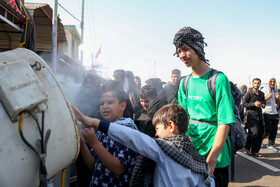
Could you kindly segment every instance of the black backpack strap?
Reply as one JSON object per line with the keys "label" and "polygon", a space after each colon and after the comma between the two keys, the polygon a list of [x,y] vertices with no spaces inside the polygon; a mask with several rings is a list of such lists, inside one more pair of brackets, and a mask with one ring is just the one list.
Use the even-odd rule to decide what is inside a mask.
{"label": "black backpack strap", "polygon": [[191,76],[191,74],[190,74],[186,76],[185,75],[184,84],[184,91],[187,95],[187,87],[189,80]]}
{"label": "black backpack strap", "polygon": [[222,72],[215,69],[212,69],[209,76],[208,83],[208,87],[210,94],[214,101],[216,101],[216,87],[215,85],[216,79],[219,73],[223,73]]}
{"label": "black backpack strap", "polygon": [[[215,82],[217,77],[219,73],[223,73],[220,71],[215,70],[217,69],[213,69],[210,73],[208,81],[208,85],[209,91],[211,95],[211,96],[216,103],[216,91]],[[235,139],[231,137],[234,137],[234,133],[235,133],[232,127],[230,129],[231,138],[230,136],[231,146],[231,177],[231,181],[234,181],[235,175],[235,156],[234,158],[235,150]],[[235,116],[236,118],[236,115]]]}

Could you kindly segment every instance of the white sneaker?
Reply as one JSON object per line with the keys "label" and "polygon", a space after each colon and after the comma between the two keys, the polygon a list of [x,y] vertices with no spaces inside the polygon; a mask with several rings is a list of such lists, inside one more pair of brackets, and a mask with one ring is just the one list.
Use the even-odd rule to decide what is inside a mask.
{"label": "white sneaker", "polygon": [[267,146],[267,150],[268,149],[274,152],[278,152],[278,150],[272,146]]}

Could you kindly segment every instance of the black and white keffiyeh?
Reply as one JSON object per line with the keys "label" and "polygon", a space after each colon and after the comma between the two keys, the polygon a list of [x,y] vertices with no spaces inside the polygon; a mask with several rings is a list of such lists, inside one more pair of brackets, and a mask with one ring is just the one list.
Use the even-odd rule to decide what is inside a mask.
{"label": "black and white keffiyeh", "polygon": [[191,142],[187,136],[183,134],[172,136],[162,139],[156,139],[156,141],[160,148],[172,159],[177,163],[184,167],[189,169],[193,172],[199,174],[203,174],[204,176],[204,181],[203,181],[206,186],[210,186],[211,183],[210,176],[208,169],[208,166],[204,157],[199,154],[193,147],[192,143]]}
{"label": "black and white keffiyeh", "polygon": [[176,33],[174,38],[173,40],[173,44],[174,44],[176,48],[176,52],[173,54],[178,56],[178,54],[177,49],[181,47],[186,44],[187,45],[190,47],[198,54],[199,58],[207,63],[209,62],[207,61],[209,60],[205,59],[204,45],[207,46],[207,43],[204,42],[204,38],[200,32],[190,27],[183,27]]}
{"label": "black and white keffiyeh", "polygon": [[[203,181],[206,186],[210,186],[211,184],[210,176],[208,171],[208,167],[204,157],[199,154],[194,149],[192,144],[187,136],[183,134],[178,134],[180,135],[176,135],[162,139],[155,139],[155,140],[164,153],[165,153],[173,160],[177,163],[195,173],[204,175],[204,181]],[[155,166],[155,162],[143,156],[139,155],[137,159],[136,164],[134,168],[130,182],[130,186],[137,187],[148,187],[153,186],[153,175]]]}
{"label": "black and white keffiyeh", "polygon": [[129,186],[134,187],[153,187],[153,181],[154,171],[156,163],[152,160],[148,158],[141,155],[138,155],[131,177]]}

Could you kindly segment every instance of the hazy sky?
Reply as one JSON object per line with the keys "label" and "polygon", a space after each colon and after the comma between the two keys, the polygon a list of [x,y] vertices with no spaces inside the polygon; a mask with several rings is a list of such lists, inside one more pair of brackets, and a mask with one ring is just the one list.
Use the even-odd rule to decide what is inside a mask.
{"label": "hazy sky", "polygon": [[[194,1],[184,0],[95,0],[85,0],[85,46],[84,53],[85,65],[90,66],[92,53],[95,55],[101,45],[101,54],[94,63],[103,66],[100,73],[107,78],[112,78],[112,72],[116,69],[130,70],[142,78],[142,82],[150,77],[158,77],[165,81],[169,81],[172,68],[179,68],[184,76],[192,71],[174,56],[175,48],[172,43],[175,33],[184,26],[190,26],[200,31],[203,35],[208,46],[205,48],[206,58],[210,60],[211,67],[215,68],[224,72],[230,80],[238,84],[249,84],[249,79],[260,77],[264,83],[274,76],[280,82],[280,1],[276,0],[198,0]],[[81,15],[81,0],[59,0],[58,2],[80,19]],[[64,24],[73,24],[78,26],[79,23],[59,7],[58,12]],[[53,6],[53,0],[26,0],[26,2],[38,2],[47,3]]]}

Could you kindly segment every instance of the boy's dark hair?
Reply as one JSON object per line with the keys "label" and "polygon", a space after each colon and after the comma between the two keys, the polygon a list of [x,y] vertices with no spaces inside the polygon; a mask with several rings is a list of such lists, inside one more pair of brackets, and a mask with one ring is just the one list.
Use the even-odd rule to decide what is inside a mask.
{"label": "boy's dark hair", "polygon": [[139,97],[143,99],[147,98],[151,98],[153,99],[157,96],[157,92],[156,88],[150,85],[146,85],[142,87],[139,92]]}
{"label": "boy's dark hair", "polygon": [[181,71],[178,69],[173,69],[172,71],[172,75],[173,74],[181,75]]}
{"label": "boy's dark hair", "polygon": [[187,131],[189,123],[189,119],[186,112],[182,106],[175,104],[169,104],[164,106],[155,113],[153,118],[152,122],[155,128],[155,125],[160,123],[167,127],[169,121],[173,121],[177,126],[180,134],[185,134]]}
{"label": "boy's dark hair", "polygon": [[120,102],[118,103],[126,102],[126,99],[125,92],[121,90],[115,89],[110,89],[106,90],[103,94],[107,93],[111,93],[113,97],[114,98],[118,100]]}
{"label": "boy's dark hair", "polygon": [[138,76],[135,76],[135,79],[141,80],[142,79]]}
{"label": "boy's dark hair", "polygon": [[82,84],[84,87],[86,83],[91,82],[92,82],[92,85],[100,87],[101,83],[101,80],[99,76],[91,74],[87,74],[84,79]]}
{"label": "boy's dark hair", "polygon": [[113,72],[113,76],[120,75],[125,76],[125,71],[122,69],[118,69]]}
{"label": "boy's dark hair", "polygon": [[[112,90],[116,90],[122,93],[124,95],[122,96],[118,96],[118,94],[113,97],[117,99],[121,102],[124,101],[128,104],[127,105],[126,108],[124,112],[123,117],[126,117],[133,118],[133,110],[132,105],[127,94],[125,92],[121,85],[117,81],[113,80],[107,80],[104,85],[103,92],[103,94]],[[123,99],[122,97],[124,97],[124,100]]]}
{"label": "boy's dark hair", "polygon": [[252,84],[255,80],[258,80],[261,84],[261,79],[257,78],[255,78],[252,80]]}
{"label": "boy's dark hair", "polygon": [[157,91],[159,91],[163,89],[162,85],[166,83],[162,82],[160,78],[151,78],[145,81],[147,84],[148,85],[154,86],[155,87]]}
{"label": "boy's dark hair", "polygon": [[113,72],[113,76],[116,81],[124,81],[124,80],[126,76],[126,74],[124,70],[120,69],[117,69],[119,70],[116,70]]}

